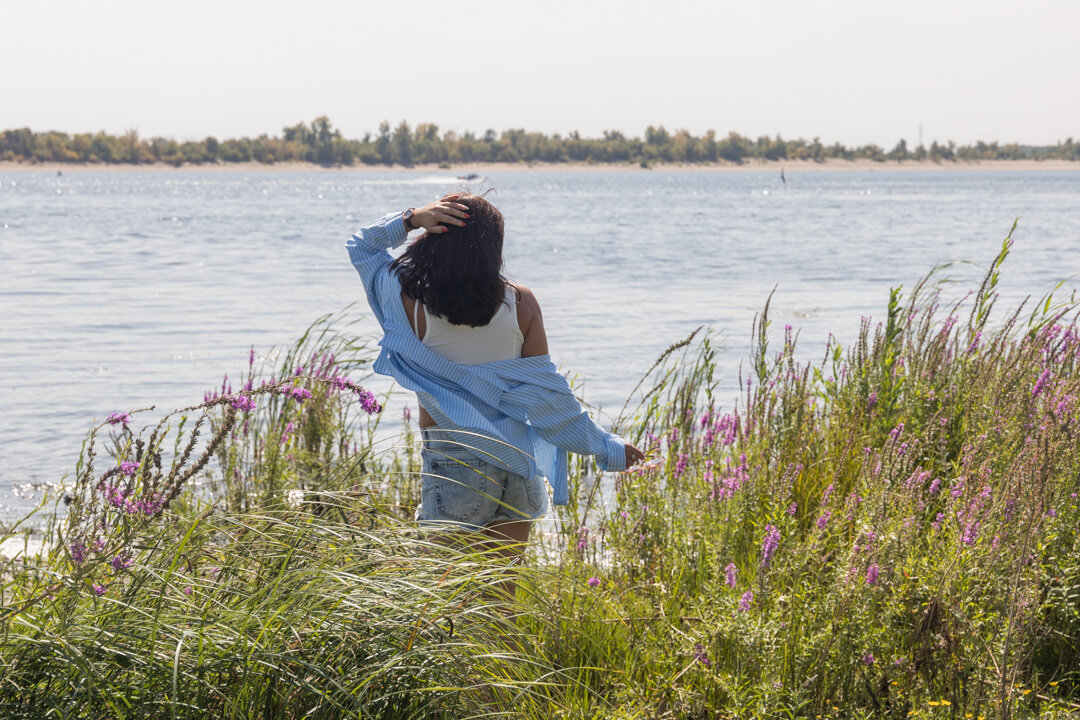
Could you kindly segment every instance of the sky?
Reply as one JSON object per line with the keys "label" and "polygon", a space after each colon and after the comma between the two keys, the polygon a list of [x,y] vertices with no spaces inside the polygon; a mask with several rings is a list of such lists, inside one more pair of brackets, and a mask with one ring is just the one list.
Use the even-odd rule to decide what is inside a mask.
{"label": "sky", "polygon": [[640,137],[648,124],[692,131],[812,138],[852,145],[875,143],[889,149],[901,138],[917,144],[921,123],[924,142],[982,140],[1042,145],[1080,135],[1080,3],[1075,0],[909,0],[891,3],[862,0],[668,0],[489,1],[408,0],[294,3],[189,0],[183,3],[65,0],[11,1],[0,12],[0,130],[18,127],[69,132],[137,130],[141,135],[196,139],[280,134],[282,127],[324,115],[349,138],[376,131],[381,120],[436,123],[442,130],[482,132],[488,128],[599,135],[606,129]]}

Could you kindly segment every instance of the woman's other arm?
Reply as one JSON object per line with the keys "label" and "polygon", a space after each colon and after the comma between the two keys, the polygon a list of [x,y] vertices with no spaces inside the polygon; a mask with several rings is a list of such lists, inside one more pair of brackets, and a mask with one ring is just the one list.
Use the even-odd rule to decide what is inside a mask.
{"label": "woman's other arm", "polygon": [[[542,314],[538,300],[530,289],[521,285],[516,285],[519,292],[519,299],[517,310],[519,327],[524,337],[522,352],[522,357],[531,357],[549,354],[548,345]],[[644,459],[644,454],[633,445],[625,442],[624,446],[625,458],[625,467],[628,468]]]}
{"label": "woman's other arm", "polygon": [[523,285],[516,285],[519,296],[517,307],[518,326],[524,338],[522,353],[522,357],[531,357],[549,354],[548,344],[539,303],[531,290]]}

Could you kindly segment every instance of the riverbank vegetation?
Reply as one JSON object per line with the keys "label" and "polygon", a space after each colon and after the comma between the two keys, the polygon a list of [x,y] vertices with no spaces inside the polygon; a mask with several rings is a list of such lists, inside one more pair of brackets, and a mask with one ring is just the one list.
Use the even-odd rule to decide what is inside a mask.
{"label": "riverbank vegetation", "polygon": [[157,137],[143,139],[135,129],[117,137],[103,132],[74,134],[13,129],[0,132],[0,161],[96,164],[201,164],[310,162],[330,166],[496,163],[604,163],[645,165],[656,163],[741,163],[752,160],[787,160],[812,161],[865,159],[882,162],[929,161],[938,162],[992,160],[1080,160],[1080,144],[1069,138],[1052,146],[1040,147],[980,141],[966,146],[951,142],[912,147],[903,138],[893,147],[828,145],[815,138],[811,140],[761,136],[755,139],[732,132],[723,137],[711,130],[700,136],[649,125],[642,137],[629,137],[618,131],[606,131],[600,138],[586,138],[575,132],[551,135],[517,129],[479,133],[443,131],[428,122],[412,127],[404,121],[393,127],[384,121],[375,134],[368,133],[359,139],[347,139],[323,116],[311,122],[284,128],[281,135],[220,140],[213,137],[188,141]]}
{"label": "riverbank vegetation", "polygon": [[281,358],[261,365],[252,356],[242,377],[207,394],[203,402],[138,431],[139,414],[116,413],[87,440],[67,515],[51,525],[42,557],[11,560],[0,572],[0,710],[5,717],[373,717],[676,718],[757,717],[1007,718],[1064,717],[1080,709],[1080,305],[1051,296],[1004,313],[995,307],[997,281],[1012,244],[1007,239],[981,285],[960,301],[947,301],[936,291],[937,272],[913,289],[892,291],[880,323],[867,319],[848,348],[831,341],[807,363],[796,354],[797,330],[773,328],[766,306],[758,318],[736,408],[715,405],[715,341],[706,333],[675,345],[652,369],[617,426],[627,439],[659,450],[660,465],[598,480],[591,461],[572,463],[572,497],[530,551],[513,597],[496,591],[506,567],[475,549],[447,548],[412,526],[419,470],[411,423],[394,448],[372,443],[372,427],[386,410],[361,386],[371,354],[336,323],[319,323]]}

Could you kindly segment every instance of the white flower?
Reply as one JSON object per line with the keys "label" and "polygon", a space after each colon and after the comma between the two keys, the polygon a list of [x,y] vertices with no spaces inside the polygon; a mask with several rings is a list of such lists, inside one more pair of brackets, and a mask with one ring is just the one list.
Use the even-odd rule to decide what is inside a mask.
{"label": "white flower", "polygon": [[294,489],[285,492],[285,504],[292,509],[296,509],[300,507],[304,500],[304,491],[301,489]]}

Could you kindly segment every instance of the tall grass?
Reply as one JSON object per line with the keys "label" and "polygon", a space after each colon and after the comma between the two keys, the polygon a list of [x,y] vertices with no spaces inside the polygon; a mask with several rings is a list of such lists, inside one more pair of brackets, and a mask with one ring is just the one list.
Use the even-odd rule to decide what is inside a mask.
{"label": "tall grass", "polygon": [[371,437],[374,399],[348,377],[366,367],[371,355],[328,322],[318,324],[272,369],[250,364],[239,391],[224,386],[195,407],[140,432],[117,420],[106,470],[88,441],[70,514],[54,526],[48,552],[34,562],[8,564],[1,583],[0,714],[19,717],[450,717],[698,718],[713,717],[1063,717],[1080,709],[1080,550],[1077,537],[1080,478],[1080,336],[1075,299],[1045,298],[996,317],[997,280],[1012,244],[1007,238],[979,289],[948,304],[935,289],[936,270],[910,292],[892,291],[882,323],[867,320],[846,349],[831,340],[818,361],[800,361],[793,327],[774,336],[767,304],[754,323],[755,343],[737,407],[723,409],[714,402],[716,341],[706,331],[676,345],[653,367],[619,424],[626,438],[660,448],[661,466],[601,481],[587,459],[574,463],[572,503],[557,510],[557,531],[532,547],[513,598],[494,592],[508,570],[499,558],[434,542],[408,521],[420,487],[409,422],[400,446],[379,452]]}

